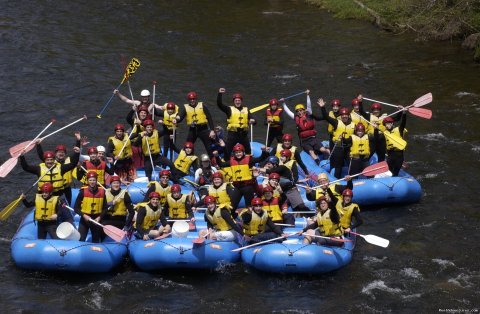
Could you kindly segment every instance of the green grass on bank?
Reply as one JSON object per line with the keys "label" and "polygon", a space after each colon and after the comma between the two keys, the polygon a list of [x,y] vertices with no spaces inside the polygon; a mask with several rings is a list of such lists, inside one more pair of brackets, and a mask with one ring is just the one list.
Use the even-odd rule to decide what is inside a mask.
{"label": "green grass on bank", "polygon": [[396,33],[407,32],[414,32],[422,40],[441,40],[462,39],[466,48],[475,49],[475,60],[480,61],[480,0],[356,0],[305,0],[307,3],[318,6],[331,12],[338,18],[351,18],[367,20],[374,22],[382,28]]}

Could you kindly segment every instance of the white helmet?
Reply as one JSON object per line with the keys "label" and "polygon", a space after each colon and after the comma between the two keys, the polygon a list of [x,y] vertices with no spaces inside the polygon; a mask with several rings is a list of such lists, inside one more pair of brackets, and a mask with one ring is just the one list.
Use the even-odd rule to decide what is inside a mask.
{"label": "white helmet", "polygon": [[98,147],[97,145],[97,151],[100,152],[105,152],[106,150],[104,146],[99,145]]}
{"label": "white helmet", "polygon": [[210,161],[210,159],[208,155],[206,154],[202,154],[200,158],[201,161]]}
{"label": "white helmet", "polygon": [[150,94],[149,90],[142,90],[140,95],[143,97],[151,96],[150,95]]}

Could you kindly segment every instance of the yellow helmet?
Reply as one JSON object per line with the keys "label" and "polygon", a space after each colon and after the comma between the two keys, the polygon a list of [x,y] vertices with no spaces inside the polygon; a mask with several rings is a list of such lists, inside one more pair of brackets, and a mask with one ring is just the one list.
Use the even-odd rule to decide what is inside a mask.
{"label": "yellow helmet", "polygon": [[305,111],[305,107],[304,104],[297,104],[295,107],[295,111],[299,110],[300,109],[304,109]]}
{"label": "yellow helmet", "polygon": [[324,180],[329,180],[329,179],[326,173],[320,173],[318,176],[317,181]]}

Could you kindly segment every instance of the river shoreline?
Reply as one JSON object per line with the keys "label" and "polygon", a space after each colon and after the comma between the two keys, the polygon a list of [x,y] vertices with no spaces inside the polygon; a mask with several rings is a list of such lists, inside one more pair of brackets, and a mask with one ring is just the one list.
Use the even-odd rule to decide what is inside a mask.
{"label": "river shoreline", "polygon": [[418,40],[425,41],[437,41],[454,40],[459,42],[463,49],[473,50],[473,58],[474,62],[480,62],[480,5],[461,0],[441,1],[408,0],[399,2],[393,1],[369,0],[306,0],[307,3],[333,13],[336,18],[365,20],[371,22],[383,30],[397,34],[408,32],[416,34]]}

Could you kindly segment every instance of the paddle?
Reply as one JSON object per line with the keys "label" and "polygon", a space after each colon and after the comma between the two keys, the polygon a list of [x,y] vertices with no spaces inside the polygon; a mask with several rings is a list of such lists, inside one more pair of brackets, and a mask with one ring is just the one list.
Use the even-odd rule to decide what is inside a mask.
{"label": "paddle", "polygon": [[[382,161],[382,162],[371,165],[367,167],[360,173],[354,174],[355,175],[350,175],[350,178],[356,177],[361,175],[368,176],[373,176],[388,171],[388,165],[386,161]],[[344,180],[345,180],[346,177],[344,178],[329,182],[328,185]],[[322,187],[320,186],[315,186],[317,187],[312,187],[312,189],[317,189]]]}
{"label": "paddle", "polygon": [[291,233],[291,234],[284,236],[277,237],[272,239],[263,241],[249,245],[245,246],[235,249],[231,250],[232,252],[236,252],[241,251],[245,249],[249,248],[263,244],[276,241],[282,239],[282,238],[286,238],[290,236],[297,234],[295,233]]}
{"label": "paddle", "polygon": [[[412,108],[408,108],[409,113],[418,116],[422,118],[429,119],[432,117],[432,111],[428,109],[415,107],[410,107]],[[376,100],[363,97],[363,99],[370,101],[380,103],[389,106],[398,108],[398,106],[396,105],[383,102]]]}
{"label": "paddle", "polygon": [[209,235],[210,231],[208,231],[205,235],[201,237],[199,235],[199,237],[192,240],[192,243],[195,244],[199,245],[204,243],[207,236]]}
{"label": "paddle", "polygon": [[[407,142],[402,138],[393,133],[387,132],[383,132],[384,136],[388,138],[392,141],[395,142],[400,150],[404,150],[407,144]],[[369,121],[365,119],[363,121],[367,122],[369,124],[375,128],[379,129],[378,128],[378,127],[373,124]],[[361,117],[358,113],[354,112],[354,113],[360,117]],[[399,111],[402,111],[406,108],[403,109]]]}
{"label": "paddle", "polygon": [[321,238],[335,241],[344,243],[348,242],[352,242],[352,240],[346,239],[337,238],[333,237],[322,236],[318,235],[314,235],[306,233],[301,233],[304,235],[312,237]]}
{"label": "paddle", "polygon": [[268,140],[270,128],[270,123],[271,122],[267,123],[267,129],[266,133],[265,146],[268,147]]}
{"label": "paddle", "polygon": [[[9,151],[12,157],[20,156],[19,155],[23,152],[21,151],[27,150],[48,128],[57,120],[53,119],[52,119],[50,123],[32,140],[30,141],[23,142],[14,146],[9,149]],[[24,143],[28,143],[25,146]]]}
{"label": "paddle", "polygon": [[[269,106],[269,103],[265,104],[263,104],[249,110],[250,113],[254,113],[263,109]],[[306,91],[302,91],[302,92],[297,93],[293,95],[285,97],[282,99],[286,100],[306,93]]]}
{"label": "paddle", "polygon": [[0,221],[3,221],[7,219],[14,211],[22,200],[22,195],[26,195],[41,179],[55,167],[55,164],[50,168],[41,176],[36,180],[28,190],[23,193],[16,199],[5,207],[0,213]]}
{"label": "paddle", "polygon": [[385,248],[389,246],[389,240],[384,238],[379,237],[375,235],[364,235],[351,231],[350,232],[350,233],[361,237],[365,239],[368,243],[383,247]]}
{"label": "paddle", "polygon": [[415,108],[421,107],[427,104],[432,102],[433,98],[431,93],[428,93],[416,99],[414,103],[402,109],[396,111],[386,116],[392,116],[406,109],[408,109],[412,107],[417,107]]}
{"label": "paddle", "polygon": [[[114,90],[118,90],[124,82],[128,79],[130,75],[134,74],[140,65],[141,64],[139,60],[135,58],[132,58],[132,59],[127,66],[122,80],[119,85]],[[101,119],[101,116],[106,109],[108,107],[112,100],[115,95],[116,94],[112,92],[112,94],[100,112],[97,116],[97,118]]]}
{"label": "paddle", "polygon": [[[156,86],[157,82],[156,81],[152,81],[153,85],[153,94],[152,103],[155,104],[155,98]],[[153,105],[152,114],[152,120],[155,121],[155,105]]]}
{"label": "paddle", "polygon": [[[125,140],[123,145],[120,151],[117,155],[115,161],[113,163],[114,167],[118,161],[118,157],[120,157],[121,156],[123,152],[126,147],[126,146],[129,141],[131,136],[135,130],[136,129],[134,126],[128,135],[128,138]],[[154,171],[154,167],[152,167],[153,172]]]}
{"label": "paddle", "polygon": [[[28,145],[33,141],[25,141],[10,148],[9,151],[11,156],[13,157],[17,157],[24,151],[25,153],[28,152],[33,149],[34,145]],[[86,114],[83,117],[59,129],[39,139],[42,141],[51,136],[75,124],[85,119],[86,120],[87,118]]]}

